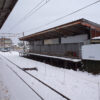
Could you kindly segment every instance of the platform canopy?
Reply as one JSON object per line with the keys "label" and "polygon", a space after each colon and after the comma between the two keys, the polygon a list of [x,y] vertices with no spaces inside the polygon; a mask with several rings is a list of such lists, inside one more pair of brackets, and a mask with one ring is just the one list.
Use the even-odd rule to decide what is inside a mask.
{"label": "platform canopy", "polygon": [[58,26],[50,29],[39,32],[26,36],[20,38],[20,40],[28,41],[31,40],[40,40],[54,38],[64,37],[65,35],[65,37],[74,35],[85,34],[89,34],[90,36],[90,32],[93,28],[93,30],[98,31],[100,32],[100,24],[98,24],[88,20],[82,18],[82,19],[77,20],[72,22],[67,23],[63,25]]}
{"label": "platform canopy", "polygon": [[2,27],[5,22],[7,18],[11,12],[15,5],[18,0],[0,0],[0,29]]}

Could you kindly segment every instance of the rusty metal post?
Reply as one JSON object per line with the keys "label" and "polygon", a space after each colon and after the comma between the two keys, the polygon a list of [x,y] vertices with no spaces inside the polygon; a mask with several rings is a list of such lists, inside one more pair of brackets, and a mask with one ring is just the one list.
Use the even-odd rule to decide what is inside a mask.
{"label": "rusty metal post", "polygon": [[[23,39],[23,50],[25,53],[25,43]],[[23,38],[24,36],[24,31],[23,33]]]}

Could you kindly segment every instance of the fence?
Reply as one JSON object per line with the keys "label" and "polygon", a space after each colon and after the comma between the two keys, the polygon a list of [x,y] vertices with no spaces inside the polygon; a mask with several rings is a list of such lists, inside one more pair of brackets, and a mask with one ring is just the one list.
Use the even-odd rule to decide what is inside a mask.
{"label": "fence", "polygon": [[58,44],[44,45],[36,45],[38,46],[34,45],[30,45],[30,52],[36,53],[50,55],[55,56],[70,57],[74,58],[72,57],[81,58],[81,45],[82,47],[83,43],[68,43],[66,44]]}

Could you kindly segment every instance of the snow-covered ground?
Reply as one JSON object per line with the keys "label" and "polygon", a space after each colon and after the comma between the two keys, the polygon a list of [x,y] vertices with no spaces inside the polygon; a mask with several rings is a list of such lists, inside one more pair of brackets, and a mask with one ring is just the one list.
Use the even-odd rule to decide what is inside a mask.
{"label": "snow-covered ground", "polygon": [[[48,84],[52,87],[72,100],[100,100],[100,75],[93,75],[86,72],[82,72],[78,71],[69,70],[61,68],[58,68],[44,63],[36,61],[21,57],[19,55],[17,52],[13,52],[3,53],[1,52],[0,54],[6,57],[10,60],[17,64],[18,65],[22,68],[28,68],[37,67],[38,69],[38,71],[27,71],[31,74],[38,78],[44,82]],[[16,83],[17,81],[17,84],[21,81],[20,79],[16,80],[13,76],[16,76],[16,78],[19,78],[15,75],[11,75],[9,78],[9,74],[15,74],[10,71],[6,66],[8,65],[9,66],[15,70],[27,83],[37,91],[40,95],[44,97],[45,100],[61,100],[65,99],[61,97],[47,88],[42,85],[25,73],[12,64],[6,60],[1,56],[0,57],[1,58],[0,65],[1,65],[2,62],[5,65],[0,66],[1,67],[0,73],[2,73],[2,76],[5,76],[5,83],[9,89],[10,90],[16,89],[17,88],[17,90],[18,91],[18,88],[19,87],[15,87],[16,85],[15,83],[12,87],[11,84],[13,84],[9,81],[8,81],[11,77],[11,81]],[[25,98],[24,95],[21,95],[24,99],[19,99],[20,97],[20,94],[17,92],[17,93],[13,96],[19,97],[18,99],[18,100],[32,100],[29,98],[33,97],[28,95],[29,99],[25,99]],[[24,93],[26,95],[28,91],[23,89],[27,86],[23,86],[26,85],[22,82],[24,85],[19,88],[19,90],[21,89],[20,93],[21,92]],[[38,100],[37,96],[34,94],[36,97],[37,98],[33,100]],[[8,75],[5,75],[5,73],[7,74],[8,72]],[[29,92],[28,93],[28,94],[32,92],[33,91]],[[6,65],[5,67],[2,66]],[[17,100],[16,99],[12,99],[15,100]]]}
{"label": "snow-covered ground", "polygon": [[10,100],[10,96],[9,92],[7,88],[4,84],[2,80],[1,73],[0,76],[0,100]]}
{"label": "snow-covered ground", "polygon": [[8,66],[1,58],[0,60],[0,83],[1,81],[0,86],[0,100],[42,100],[34,93],[32,93],[34,92],[30,90],[29,87],[25,86],[27,85],[23,83],[11,70],[6,66]]}

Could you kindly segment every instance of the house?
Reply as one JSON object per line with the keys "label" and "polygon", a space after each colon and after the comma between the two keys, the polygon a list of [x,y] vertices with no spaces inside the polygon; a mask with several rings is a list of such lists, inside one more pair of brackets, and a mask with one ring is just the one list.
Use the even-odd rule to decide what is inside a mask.
{"label": "house", "polygon": [[12,46],[12,40],[9,38],[0,38],[0,49],[5,49],[10,50]]}

